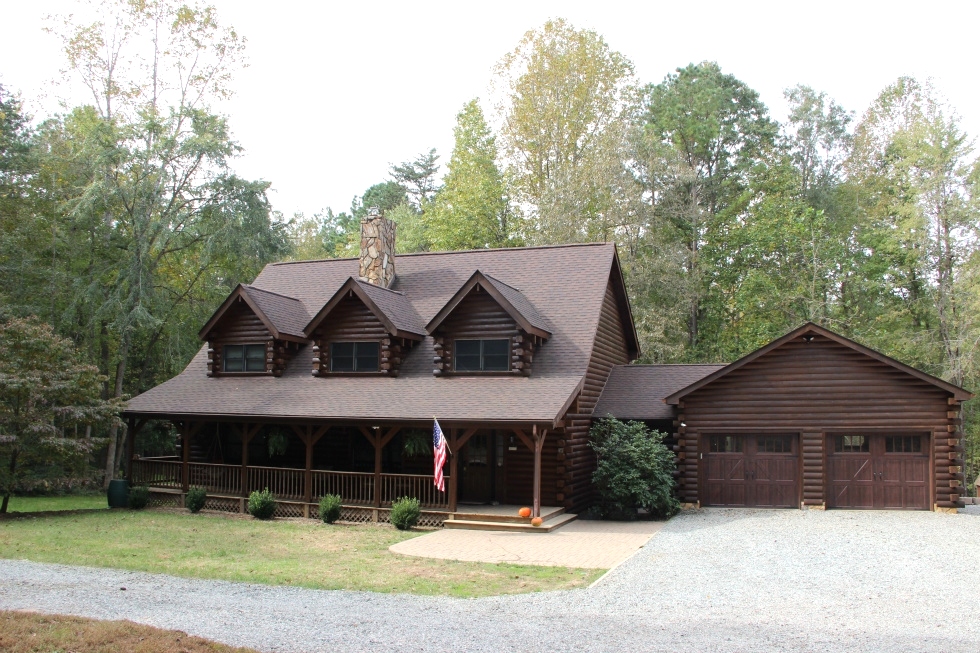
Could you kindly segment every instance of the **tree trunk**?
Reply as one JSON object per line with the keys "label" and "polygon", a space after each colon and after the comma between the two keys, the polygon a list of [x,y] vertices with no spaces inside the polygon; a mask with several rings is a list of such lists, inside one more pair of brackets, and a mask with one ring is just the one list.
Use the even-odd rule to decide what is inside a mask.
{"label": "tree trunk", "polygon": [[[110,428],[108,438],[109,438],[104,483],[104,489],[108,489],[109,483],[113,479],[118,468],[116,464],[119,431],[117,422],[113,422]],[[123,378],[126,370],[128,354],[131,340],[131,335],[128,330],[124,335],[119,354],[120,358],[116,369],[115,384],[113,397],[118,398],[122,397],[123,383]]]}
{"label": "tree trunk", "polygon": [[[14,474],[16,467],[16,463],[20,449],[14,448],[11,457],[8,470],[11,484],[13,481]],[[2,501],[0,504],[0,514],[5,514],[7,511],[11,492],[9,486],[7,491],[4,495]]]}

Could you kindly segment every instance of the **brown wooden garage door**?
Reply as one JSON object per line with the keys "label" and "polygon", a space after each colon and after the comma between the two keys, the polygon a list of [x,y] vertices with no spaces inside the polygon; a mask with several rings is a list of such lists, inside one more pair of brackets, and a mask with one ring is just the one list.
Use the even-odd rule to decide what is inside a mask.
{"label": "brown wooden garage door", "polygon": [[827,436],[827,506],[833,508],[894,509],[929,509],[929,467],[928,436],[920,434],[840,434]]}
{"label": "brown wooden garage door", "polygon": [[704,480],[701,504],[711,506],[758,507],[799,507],[799,487],[798,434],[773,434],[767,435],[727,434],[723,435],[705,435],[702,446],[704,461]]}

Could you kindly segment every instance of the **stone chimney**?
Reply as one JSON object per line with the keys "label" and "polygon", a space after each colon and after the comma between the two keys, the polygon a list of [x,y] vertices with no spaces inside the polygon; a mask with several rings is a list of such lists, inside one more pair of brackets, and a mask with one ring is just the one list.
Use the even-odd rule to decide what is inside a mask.
{"label": "stone chimney", "polygon": [[361,220],[361,240],[359,274],[360,280],[386,288],[394,281],[395,269],[394,265],[396,224],[381,215],[378,208],[373,207],[368,210],[368,216]]}

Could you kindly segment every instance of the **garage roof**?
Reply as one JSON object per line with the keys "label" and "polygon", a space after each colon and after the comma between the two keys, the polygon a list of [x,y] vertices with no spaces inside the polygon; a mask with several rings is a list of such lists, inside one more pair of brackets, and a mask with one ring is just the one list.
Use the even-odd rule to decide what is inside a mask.
{"label": "garage roof", "polygon": [[612,416],[624,420],[673,420],[673,407],[664,402],[665,397],[725,367],[719,364],[668,364],[664,365],[622,365],[614,367],[593,412],[596,417]]}

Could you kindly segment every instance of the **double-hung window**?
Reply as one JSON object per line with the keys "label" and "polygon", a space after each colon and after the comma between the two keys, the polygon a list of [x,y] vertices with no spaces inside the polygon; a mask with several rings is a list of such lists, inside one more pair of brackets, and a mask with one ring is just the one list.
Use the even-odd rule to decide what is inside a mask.
{"label": "double-hung window", "polygon": [[378,342],[335,342],[330,345],[330,372],[379,372],[380,347]]}
{"label": "double-hung window", "polygon": [[455,343],[454,354],[454,369],[458,372],[510,371],[510,339],[483,339],[463,340],[457,339]]}
{"label": "double-hung window", "polygon": [[223,372],[266,372],[266,346],[262,344],[247,344],[245,345],[223,345]]}

